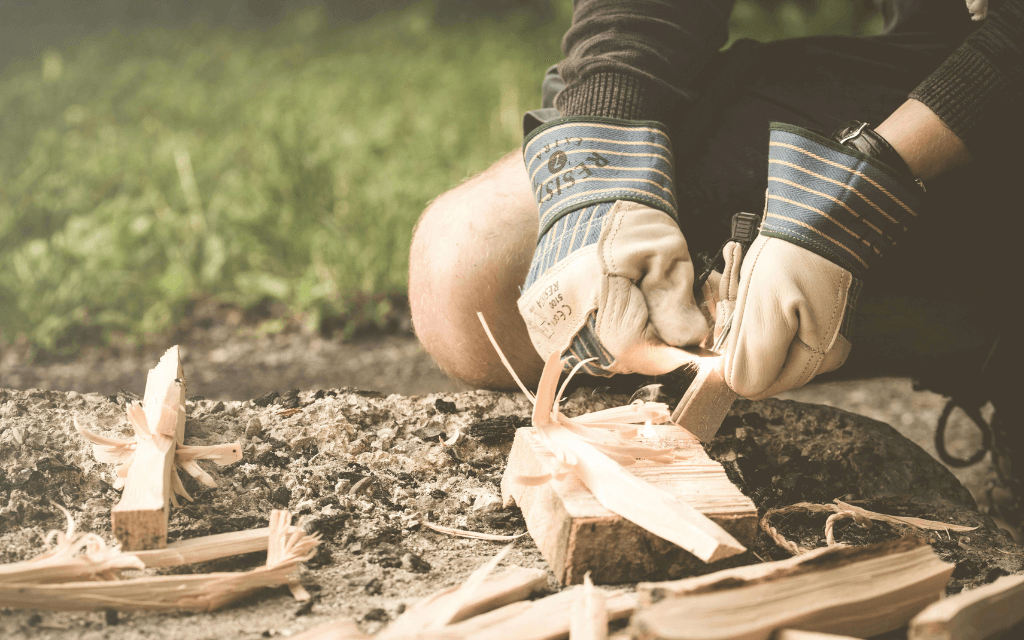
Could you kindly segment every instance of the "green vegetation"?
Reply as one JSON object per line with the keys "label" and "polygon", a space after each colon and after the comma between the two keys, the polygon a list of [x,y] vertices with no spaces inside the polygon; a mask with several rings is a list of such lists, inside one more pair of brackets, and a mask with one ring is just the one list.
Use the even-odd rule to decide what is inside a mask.
{"label": "green vegetation", "polygon": [[[0,341],[23,340],[46,350],[71,351],[85,339],[134,344],[169,330],[195,299],[209,298],[247,308],[269,300],[283,303],[293,316],[315,329],[326,319],[345,319],[350,323],[380,323],[405,290],[408,247],[415,218],[430,199],[519,145],[521,112],[536,106],[543,69],[560,58],[559,41],[570,19],[568,3],[559,1],[552,20],[524,13],[453,26],[437,24],[430,2],[342,29],[326,25],[316,10],[295,14],[269,34],[221,29],[151,30],[131,36],[112,34],[8,68],[0,78]],[[737,33],[767,37],[834,30],[856,16],[800,10],[789,1],[773,16],[746,1],[733,17]]]}

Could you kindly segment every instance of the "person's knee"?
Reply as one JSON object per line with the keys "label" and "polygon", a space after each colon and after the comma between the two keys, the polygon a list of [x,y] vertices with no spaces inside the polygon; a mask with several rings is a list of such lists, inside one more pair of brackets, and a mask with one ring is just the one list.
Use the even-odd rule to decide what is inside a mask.
{"label": "person's knee", "polygon": [[486,171],[444,194],[429,205],[422,215],[414,233],[410,255],[409,295],[414,327],[423,346],[449,375],[478,387],[507,388],[513,384],[485,335],[476,314],[481,311],[518,374],[529,380],[537,379],[541,363],[533,348],[516,306],[518,287],[524,280],[533,251],[537,228],[535,207],[519,154],[509,154]]}

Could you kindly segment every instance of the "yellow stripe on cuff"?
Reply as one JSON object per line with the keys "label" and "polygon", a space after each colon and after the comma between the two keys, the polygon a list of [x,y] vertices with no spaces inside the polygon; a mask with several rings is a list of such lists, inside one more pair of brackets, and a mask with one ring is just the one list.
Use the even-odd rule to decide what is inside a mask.
{"label": "yellow stripe on cuff", "polygon": [[[767,217],[775,218],[796,224],[814,232],[847,252],[866,268],[868,268],[868,264],[858,255],[846,246],[827,235],[810,225],[802,221],[777,214],[768,211]],[[769,199],[773,199],[786,200],[776,196],[769,196]],[[810,206],[805,208],[813,209]]]}
{"label": "yellow stripe on cuff", "polygon": [[[841,206],[890,241],[892,240],[869,222],[865,220],[858,215],[847,205],[841,201],[829,195],[785,179],[771,176],[767,180],[783,183],[800,189],[832,201]],[[813,210],[832,222],[839,227],[874,250],[876,254],[881,255],[881,252],[869,242],[831,216],[816,208],[811,207],[799,202],[788,199],[781,196],[776,195],[772,198],[782,201]]]}
{"label": "yellow stripe on cuff", "polygon": [[591,122],[567,122],[562,124],[553,126],[545,130],[533,138],[527,145],[524,153],[530,149],[534,143],[541,142],[541,138],[545,138],[550,134],[566,128],[585,128],[589,129],[596,128],[618,131],[639,132],[653,133],[668,139],[667,135],[664,131],[654,128],[638,126],[623,126]]}
{"label": "yellow stripe on cuff", "polygon": [[[771,141],[769,146],[777,146],[796,150],[808,156],[825,163],[847,171],[862,178],[874,186],[898,204],[914,217],[917,217],[917,213],[870,177],[863,173],[847,166],[817,155],[809,151],[798,146],[776,141]],[[885,216],[894,222],[897,222],[888,215],[883,213]]]}

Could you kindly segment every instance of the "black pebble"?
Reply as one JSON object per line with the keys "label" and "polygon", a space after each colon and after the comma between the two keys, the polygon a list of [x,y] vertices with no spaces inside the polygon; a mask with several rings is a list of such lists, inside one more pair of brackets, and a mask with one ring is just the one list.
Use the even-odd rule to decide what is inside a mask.
{"label": "black pebble", "polygon": [[435,402],[435,408],[438,413],[453,414],[459,413],[455,403],[438,398]]}
{"label": "black pebble", "polygon": [[291,492],[285,485],[279,485],[273,489],[271,497],[274,502],[280,505],[287,506],[291,497]]}
{"label": "black pebble", "polygon": [[302,603],[294,612],[294,616],[298,617],[310,614],[314,605],[315,605],[319,598],[317,597],[311,597],[310,599]]}
{"label": "black pebble", "polygon": [[364,620],[373,621],[386,621],[390,618],[387,613],[383,608],[379,608],[372,609],[364,615]]}
{"label": "black pebble", "polygon": [[420,557],[414,554],[409,553],[403,559],[402,566],[408,564],[407,570],[408,570],[414,573],[426,573],[433,569],[431,565]]}
{"label": "black pebble", "polygon": [[299,397],[300,390],[296,388],[290,390],[280,397],[276,403],[284,409],[292,409],[301,407]]}
{"label": "black pebble", "polygon": [[364,588],[365,592],[371,595],[377,595],[381,594],[383,587],[382,581],[378,578],[373,578],[366,584]]}
{"label": "black pebble", "polygon": [[260,407],[266,407],[271,405],[280,395],[278,391],[270,391],[254,399],[253,400],[253,404]]}

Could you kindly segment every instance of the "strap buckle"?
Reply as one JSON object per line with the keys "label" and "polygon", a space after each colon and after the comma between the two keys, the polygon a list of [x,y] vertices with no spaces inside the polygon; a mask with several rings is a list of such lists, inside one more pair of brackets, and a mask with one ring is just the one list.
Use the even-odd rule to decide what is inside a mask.
{"label": "strap buckle", "polygon": [[756,238],[759,231],[762,219],[760,215],[746,212],[740,212],[733,215],[731,223],[731,237],[722,244],[714,256],[709,258],[707,253],[703,252],[697,256],[706,265],[700,276],[695,280],[694,287],[695,295],[699,297],[704,285],[712,272],[722,259],[725,246],[730,242],[736,242],[742,245],[744,254]]}

